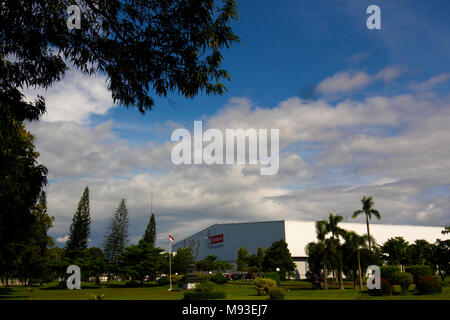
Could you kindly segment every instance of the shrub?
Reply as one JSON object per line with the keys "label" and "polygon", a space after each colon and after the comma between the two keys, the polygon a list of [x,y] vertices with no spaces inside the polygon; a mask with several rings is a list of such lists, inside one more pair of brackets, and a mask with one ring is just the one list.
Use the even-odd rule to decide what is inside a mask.
{"label": "shrub", "polygon": [[216,273],[212,278],[211,276],[211,281],[217,284],[224,284],[228,282],[228,279],[220,273]]}
{"label": "shrub", "polygon": [[276,287],[269,290],[269,292],[270,300],[284,300],[285,294],[284,290],[283,290],[280,288]]}
{"label": "shrub", "polygon": [[160,277],[157,281],[158,285],[160,286],[164,286],[169,284],[170,282],[170,280],[168,276],[164,276]]}
{"label": "shrub", "polygon": [[280,284],[280,277],[279,273],[275,272],[266,272],[262,274],[262,278],[267,278],[272,279],[277,283],[275,284]]}
{"label": "shrub", "polygon": [[433,276],[433,273],[430,266],[424,265],[414,265],[410,266],[406,266],[405,268],[405,271],[412,274],[414,283],[415,284],[417,285],[418,283],[419,278],[424,275],[427,276]]}
{"label": "shrub", "polygon": [[196,273],[196,277],[198,281],[211,281],[209,280],[213,277],[212,276],[211,274],[200,273]]}
{"label": "shrub", "polygon": [[401,272],[401,270],[399,266],[381,266],[380,269],[381,273],[381,277],[382,277],[389,281],[390,284],[392,284],[396,281],[395,280],[393,275],[398,272]]}
{"label": "shrub", "polygon": [[436,277],[423,275],[419,278],[417,285],[416,284],[416,289],[420,295],[438,293],[442,292],[442,287],[440,283],[434,278]]}
{"label": "shrub", "polygon": [[255,285],[258,295],[263,296],[268,295],[270,292],[270,290],[277,287],[277,282],[276,284],[275,280],[268,278],[256,278],[255,281]]}
{"label": "shrub", "polygon": [[140,287],[141,285],[142,284],[138,281],[134,280],[128,280],[130,281],[126,281],[125,284],[126,287]]}
{"label": "shrub", "polygon": [[405,272],[397,272],[393,274],[394,282],[400,285],[403,294],[407,293],[408,291],[409,286],[413,283],[413,278],[412,274]]}
{"label": "shrub", "polygon": [[197,284],[194,290],[194,291],[199,292],[212,292],[214,289],[214,284],[211,282],[207,281],[203,281],[198,283]]}
{"label": "shrub", "polygon": [[380,289],[369,289],[368,291],[369,295],[378,296],[391,295],[392,293],[392,286],[388,280],[382,277],[381,277],[380,281],[381,287]]}
{"label": "shrub", "polygon": [[186,300],[190,300],[213,299],[224,299],[226,298],[226,294],[225,292],[221,292],[215,291],[214,284],[208,281],[203,281],[198,283],[195,289],[191,291],[186,291],[184,294],[184,299]]}

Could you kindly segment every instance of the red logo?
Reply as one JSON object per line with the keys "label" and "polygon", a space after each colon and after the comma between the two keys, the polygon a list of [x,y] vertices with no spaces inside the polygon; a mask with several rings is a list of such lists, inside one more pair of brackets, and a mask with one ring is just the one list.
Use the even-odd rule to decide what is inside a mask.
{"label": "red logo", "polygon": [[209,236],[210,244],[215,244],[224,242],[224,235],[222,234],[217,234],[219,235]]}

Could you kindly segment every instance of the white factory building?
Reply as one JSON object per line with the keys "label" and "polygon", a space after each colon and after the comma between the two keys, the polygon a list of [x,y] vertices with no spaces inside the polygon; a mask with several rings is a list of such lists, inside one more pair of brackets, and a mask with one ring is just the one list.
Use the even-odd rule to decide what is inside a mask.
{"label": "white factory building", "polygon": [[[174,244],[173,248],[175,252],[178,248],[191,247],[195,260],[200,260],[209,255],[215,255],[220,259],[231,263],[235,262],[238,249],[243,246],[252,254],[256,254],[258,246],[262,246],[264,250],[274,242],[282,239],[286,241],[293,259],[297,266],[297,276],[303,279],[308,269],[306,258],[305,248],[308,243],[317,241],[314,221],[295,221],[282,220],[274,221],[216,224],[206,228]],[[450,239],[449,235],[442,235],[443,227],[418,226],[406,225],[390,225],[371,223],[369,231],[379,245],[393,237],[402,237],[411,244],[418,239],[423,239],[433,244],[438,239]],[[366,223],[339,223],[340,228],[353,231],[361,235],[367,233]]]}

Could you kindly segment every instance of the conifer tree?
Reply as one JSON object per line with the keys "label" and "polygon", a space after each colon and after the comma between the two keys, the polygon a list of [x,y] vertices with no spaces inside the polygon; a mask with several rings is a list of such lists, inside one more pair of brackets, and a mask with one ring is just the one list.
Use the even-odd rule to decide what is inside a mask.
{"label": "conifer tree", "polygon": [[144,235],[143,240],[150,244],[154,246],[156,241],[156,226],[155,217],[153,213],[151,213],[151,216]]}
{"label": "conifer tree", "polygon": [[109,233],[106,234],[103,245],[105,257],[108,261],[111,266],[117,263],[118,256],[122,253],[128,242],[128,212],[126,206],[125,199],[122,199],[118,207],[115,211],[113,217],[109,226]]}
{"label": "conifer tree", "polygon": [[70,227],[70,231],[68,239],[66,243],[66,248],[68,251],[81,250],[79,251],[86,249],[88,244],[90,233],[90,221],[91,223],[90,215],[89,194],[89,190],[87,185],[80,200],[76,211],[73,217],[72,223]]}

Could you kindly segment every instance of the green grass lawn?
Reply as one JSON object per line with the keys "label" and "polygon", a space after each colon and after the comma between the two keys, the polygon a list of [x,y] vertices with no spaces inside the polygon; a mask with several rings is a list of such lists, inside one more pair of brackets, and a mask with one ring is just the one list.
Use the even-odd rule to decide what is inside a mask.
{"label": "green grass lawn", "polygon": [[[104,294],[106,300],[178,300],[183,298],[183,291],[169,291],[168,286],[160,287],[151,287],[133,288],[117,287],[111,288],[104,285],[83,284],[81,290],[56,289],[55,283],[40,287],[36,286],[31,289],[24,287],[20,287],[0,288],[0,299],[25,300],[87,300],[91,294]],[[444,287],[442,294],[430,295],[414,295],[413,290],[414,286],[411,286],[409,295],[396,295],[380,297],[376,297],[370,296],[363,291],[353,289],[352,284],[346,284],[346,289],[343,291],[339,290],[337,285],[331,284],[329,291],[321,290],[312,290],[309,283],[292,281],[290,282],[282,282],[282,287],[286,292],[286,300],[293,300],[394,300],[450,300],[450,287]],[[261,296],[257,296],[253,285],[249,284],[240,283],[238,284],[229,284],[217,286],[217,291],[225,291],[227,295],[227,300],[264,300],[268,297]],[[401,290],[397,287],[395,287],[396,292]],[[173,289],[178,289],[175,285]]]}

